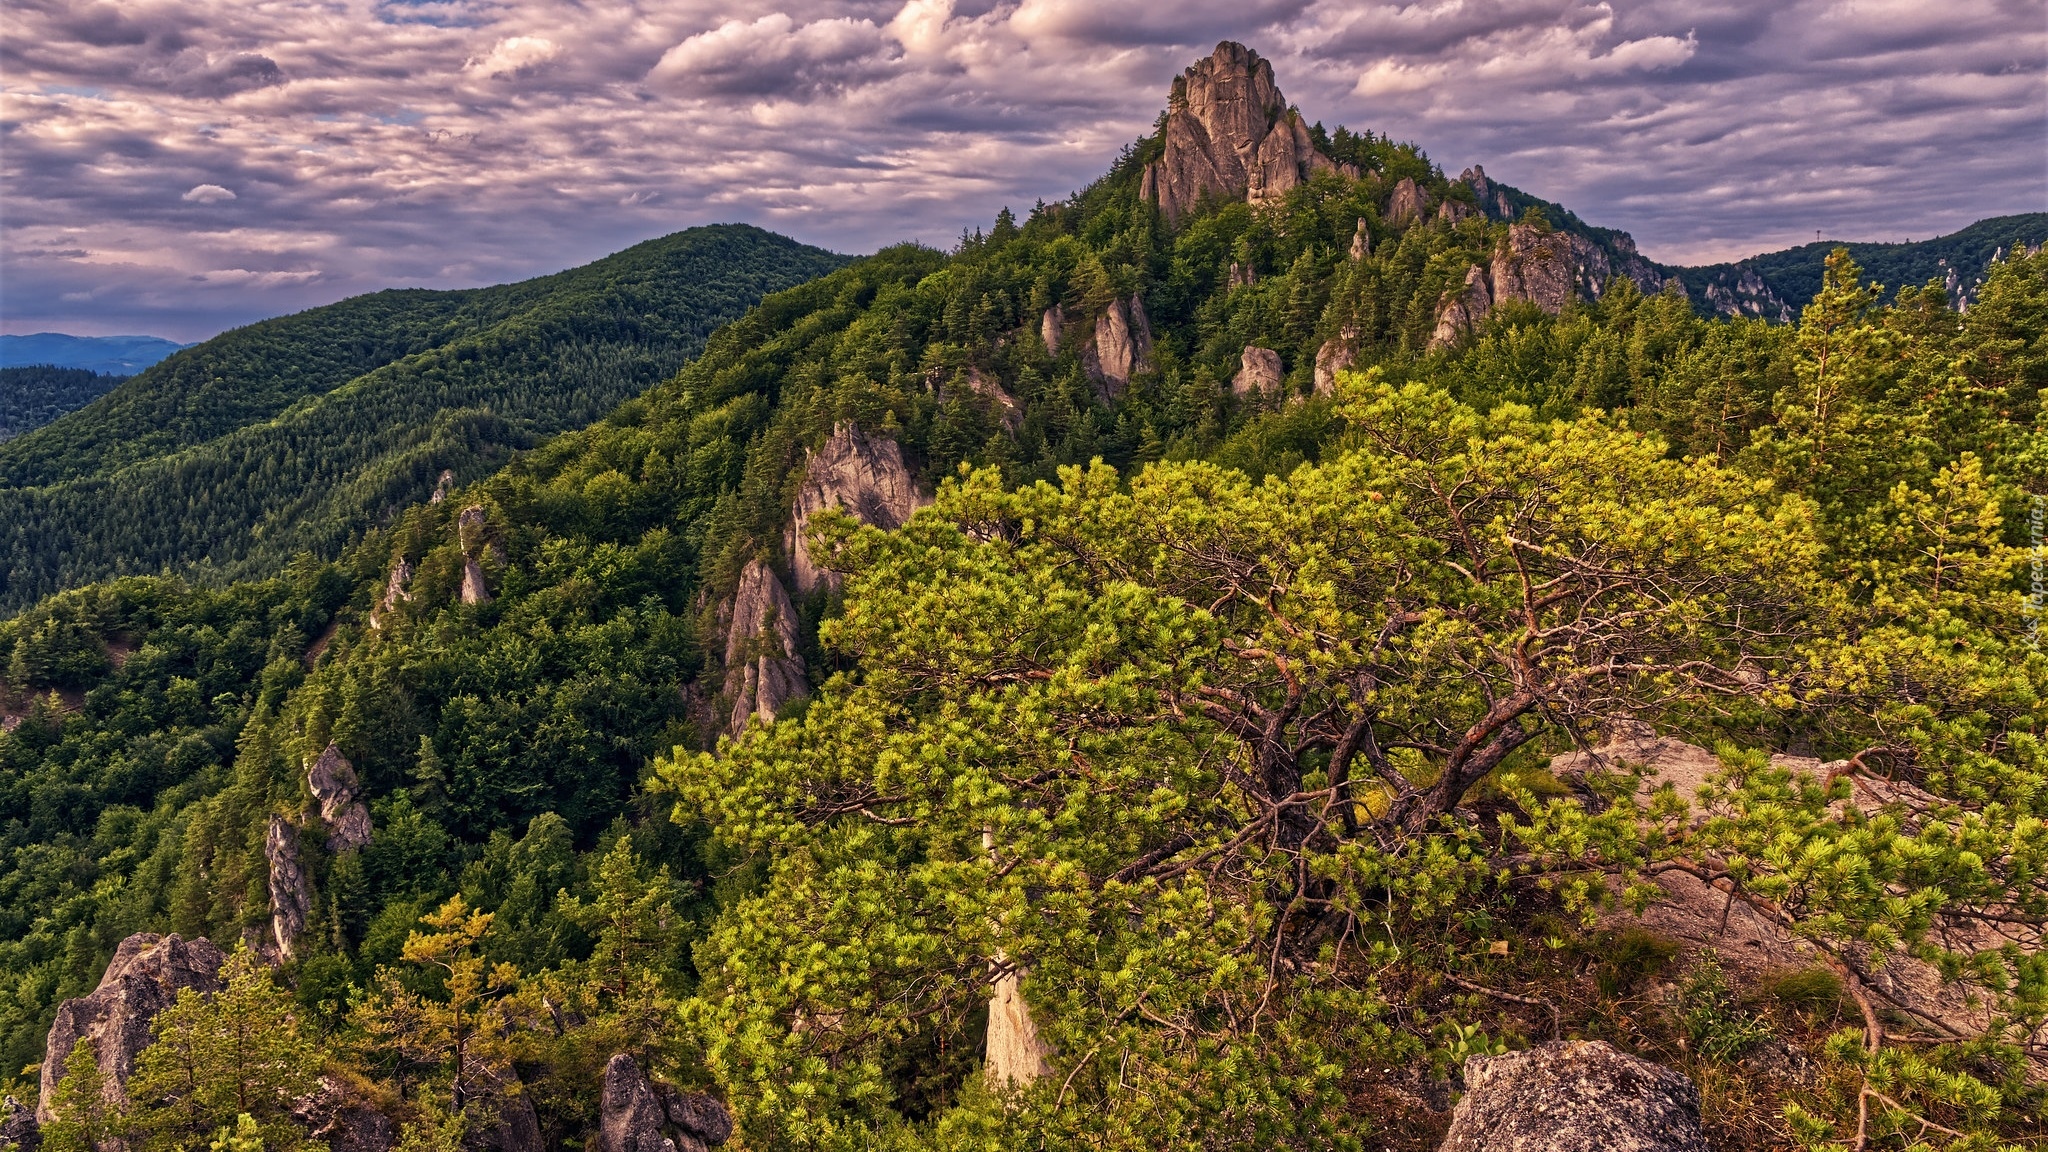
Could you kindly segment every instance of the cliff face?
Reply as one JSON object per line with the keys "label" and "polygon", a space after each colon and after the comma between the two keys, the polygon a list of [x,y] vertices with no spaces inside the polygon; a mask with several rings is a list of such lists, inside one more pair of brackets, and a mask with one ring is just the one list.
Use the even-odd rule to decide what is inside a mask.
{"label": "cliff face", "polygon": [[1253,203],[1285,193],[1319,170],[1336,170],[1339,166],[1315,148],[1300,114],[1292,111],[1275,84],[1270,63],[1239,43],[1225,42],[1173,81],[1164,133],[1164,154],[1145,168],[1141,196],[1157,203],[1169,222],[1177,222],[1203,200],[1244,198]]}
{"label": "cliff face", "polygon": [[837,586],[837,577],[820,569],[812,562],[805,541],[805,530],[811,517],[827,507],[838,506],[863,523],[890,531],[903,525],[926,500],[919,494],[898,446],[892,439],[868,436],[849,422],[836,427],[832,436],[809,459],[799,492],[789,541],[792,573],[798,595],[808,595],[822,585]]}
{"label": "cliff face", "polygon": [[732,603],[725,653],[726,679],[724,690],[733,703],[726,731],[738,735],[754,717],[770,723],[781,708],[807,691],[807,683],[798,653],[795,613],[787,593],[771,568],[758,559],[747,564]]}
{"label": "cliff face", "polygon": [[150,1022],[187,987],[210,993],[222,987],[218,972],[226,959],[218,948],[202,937],[187,941],[176,935],[136,934],[123,941],[93,994],[61,1003],[49,1035],[41,1073],[41,1089],[37,1117],[41,1125],[51,1123],[53,1099],[64,1074],[64,1062],[80,1038],[88,1041],[106,1079],[105,1095],[110,1105],[125,1103],[125,1084],[134,1069],[136,1057],[151,1041]]}
{"label": "cliff face", "polygon": [[350,763],[331,742],[308,769],[308,786],[318,804],[322,820],[328,828],[327,848],[336,853],[360,849],[370,842],[372,831],[370,815],[360,798],[359,781]]}
{"label": "cliff face", "polygon": [[295,957],[295,942],[305,929],[311,906],[310,884],[299,857],[297,835],[292,825],[281,816],[271,815],[264,846],[268,869],[268,888],[272,910],[272,932],[280,957],[288,962]]}
{"label": "cliff face", "polygon": [[1084,370],[1094,379],[1105,403],[1122,395],[1133,375],[1151,368],[1152,336],[1149,321],[1140,299],[1134,295],[1128,301],[1113,300],[1095,325],[1091,341],[1083,347],[1081,358]]}

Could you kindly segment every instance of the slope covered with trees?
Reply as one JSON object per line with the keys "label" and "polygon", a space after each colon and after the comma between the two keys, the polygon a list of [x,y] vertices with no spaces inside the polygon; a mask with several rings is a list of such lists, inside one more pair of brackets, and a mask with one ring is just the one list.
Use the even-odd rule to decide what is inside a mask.
{"label": "slope covered with trees", "polygon": [[88,369],[59,367],[50,365],[0,367],[0,440],[6,440],[38,428],[96,399],[120,383],[126,377],[99,374]]}
{"label": "slope covered with trees", "polygon": [[173,355],[69,418],[0,447],[0,607],[19,607],[61,588],[120,573],[195,568],[212,578],[272,572],[300,550],[326,555],[432,489],[443,470],[466,482],[550,434],[587,423],[676,369],[716,327],[740,314],[760,296],[831,270],[842,259],[754,228],[723,226],[681,232],[564,273],[501,287],[456,292],[386,291],[239,329]]}
{"label": "slope covered with trees", "polygon": [[[1170,225],[1143,190],[1164,145],[1143,140],[1097,185],[939,251],[896,247],[764,300],[671,378],[434,504],[415,503],[329,560],[215,588],[138,576],[52,596],[0,626],[10,731],[0,738],[1,1060],[57,1062],[90,1086],[93,1054],[41,1052],[56,1003],[89,990],[120,940],[139,930],[202,935],[278,964],[270,976],[233,960],[223,989],[159,1023],[171,1054],[258,1011],[280,1022],[262,1107],[174,1087],[159,1055],[112,1117],[74,1086],[55,1125],[172,1142],[235,1126],[277,1147],[313,1129],[278,1106],[311,1072],[301,1046],[421,1149],[480,1139],[527,1100],[548,1143],[593,1141],[610,1058],[624,1052],[663,1083],[729,1100],[747,1147],[1434,1147],[1444,1119],[1426,1101],[1467,1056],[1565,1034],[1603,1039],[1685,1069],[1703,1089],[1716,1147],[1983,1145],[2032,1133],[2048,976],[2041,959],[2048,663],[2028,639],[2024,516],[2048,487],[2039,393],[2048,372],[2048,256],[2002,260],[1966,315],[1936,286],[1880,301],[1844,254],[1797,326],[1703,317],[1677,290],[1514,295],[1473,318],[1479,269],[1513,290],[1557,234],[1538,216],[1396,210],[1464,195],[1416,149],[1339,132],[1324,138],[1342,163],[1256,205],[1221,197]],[[1666,938],[1635,914],[1685,877],[1808,949],[1769,980]],[[835,444],[892,444],[932,504],[888,534],[813,504]],[[1557,761],[1635,723],[1720,749],[1708,791],[1686,795]],[[1911,961],[1976,998],[1968,1018],[1935,1014],[1890,978]],[[768,667],[810,693],[732,718]],[[810,509],[809,555],[838,576],[798,584],[794,514]]]}

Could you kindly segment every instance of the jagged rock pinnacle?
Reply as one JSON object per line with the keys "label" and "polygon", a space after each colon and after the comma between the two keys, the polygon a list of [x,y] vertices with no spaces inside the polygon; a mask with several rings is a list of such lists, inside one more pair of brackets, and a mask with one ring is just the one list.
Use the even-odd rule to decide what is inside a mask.
{"label": "jagged rock pinnacle", "polygon": [[1241,44],[1226,41],[1174,80],[1164,132],[1164,155],[1146,167],[1141,188],[1143,198],[1156,201],[1169,222],[1177,222],[1204,199],[1244,198],[1254,203],[1286,193],[1318,170],[1337,170],[1340,166],[1315,148],[1301,115],[1290,108],[1274,81],[1270,63]]}

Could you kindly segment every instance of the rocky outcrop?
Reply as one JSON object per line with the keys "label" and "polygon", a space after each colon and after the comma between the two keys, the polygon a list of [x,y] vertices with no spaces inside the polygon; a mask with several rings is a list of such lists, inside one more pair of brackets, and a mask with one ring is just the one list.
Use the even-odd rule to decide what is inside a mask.
{"label": "rocky outcrop", "polygon": [[1492,301],[1487,272],[1476,265],[1469,267],[1461,287],[1446,296],[1439,308],[1437,320],[1428,348],[1434,350],[1452,345],[1463,334],[1475,328],[1491,311]]}
{"label": "rocky outcrop", "polygon": [[1232,377],[1231,390],[1235,397],[1256,399],[1278,395],[1284,375],[1280,358],[1274,350],[1248,345],[1242,352],[1240,370]]}
{"label": "rocky outcrop", "polygon": [[1371,253],[1371,241],[1365,219],[1359,218],[1350,248],[1349,259],[1354,262],[1360,261]]}
{"label": "rocky outcrop", "polygon": [[1314,390],[1317,395],[1327,397],[1334,394],[1334,387],[1337,374],[1348,369],[1355,363],[1358,350],[1358,333],[1355,327],[1346,325],[1334,336],[1327,340],[1319,347],[1314,367]]}
{"label": "rocky outcrop", "polygon": [[630,1055],[622,1053],[612,1056],[605,1069],[600,1108],[598,1142],[599,1152],[696,1152],[725,1143],[732,1136],[733,1126],[729,1113],[717,1099],[700,1093],[684,1093],[670,1086],[647,1079]]}
{"label": "rocky outcrop", "polygon": [[1439,206],[1437,218],[1442,221],[1453,224],[1476,215],[1476,211],[1469,205],[1457,200],[1447,200]]}
{"label": "rocky outcrop", "polygon": [[458,517],[458,528],[464,559],[464,571],[460,595],[462,604],[473,605],[488,603],[491,599],[481,562],[485,552],[485,509],[480,505],[473,505],[462,510]]}
{"label": "rocky outcrop", "polygon": [[146,933],[131,936],[121,943],[94,993],[60,1003],[50,1032],[41,1069],[41,1092],[35,1120],[44,1126],[51,1122],[55,1093],[64,1076],[64,1063],[79,1040],[87,1040],[106,1079],[105,1096],[111,1105],[125,1103],[125,1085],[134,1068],[136,1057],[151,1040],[150,1024],[154,1017],[173,1002],[180,991],[189,988],[211,993],[221,987],[219,972],[226,957],[204,937],[188,941],[175,934],[164,936]]}
{"label": "rocky outcrop", "polygon": [[272,914],[272,932],[280,957],[287,962],[294,958],[296,940],[305,930],[311,906],[310,885],[299,857],[296,828],[281,816],[273,814],[270,819],[265,842],[265,854],[268,865],[268,885]]}
{"label": "rocky outcrop", "polygon": [[1027,1005],[1021,995],[1021,973],[1010,968],[995,980],[992,992],[986,1036],[986,1075],[990,1084],[998,1089],[1025,1088],[1051,1070],[1046,1058],[1050,1051],[1040,1037]]}
{"label": "rocky outcrop", "polygon": [[739,735],[754,718],[769,724],[784,706],[807,692],[807,682],[798,652],[795,610],[779,579],[768,565],[757,559],[746,565],[732,602],[725,654],[726,679],[724,690],[733,707],[726,725],[729,734]]}
{"label": "rocky outcrop", "polygon": [[1566,233],[1543,230],[1535,225],[1518,223],[1511,226],[1505,242],[1494,254],[1491,269],[1493,302],[1495,306],[1509,300],[1528,300],[1549,314],[1557,314],[1576,293],[1572,238]]}
{"label": "rocky outcrop", "polygon": [[1151,369],[1152,336],[1148,319],[1140,299],[1134,296],[1128,300],[1112,300],[1095,324],[1092,340],[1082,351],[1083,367],[1095,381],[1104,400],[1109,402],[1122,394],[1133,375]]}
{"label": "rocky outcrop", "polygon": [[796,593],[807,596],[821,586],[837,587],[838,577],[815,566],[805,543],[805,530],[811,517],[828,507],[838,506],[863,523],[890,531],[902,526],[926,500],[918,491],[895,440],[868,436],[851,423],[841,423],[824,445],[810,455],[798,495],[788,543]]}
{"label": "rocky outcrop", "polygon": [[331,741],[308,769],[308,787],[318,804],[321,818],[328,830],[327,847],[332,852],[354,851],[366,846],[372,838],[371,816],[360,797],[360,785],[352,766]]}
{"label": "rocky outcrop", "polygon": [[394,1128],[389,1118],[373,1106],[355,1086],[331,1075],[321,1075],[312,1095],[292,1103],[292,1115],[315,1142],[326,1145],[330,1152],[389,1152],[396,1142]]}
{"label": "rocky outcrop", "polygon": [[1056,303],[1044,312],[1041,322],[1041,338],[1049,355],[1057,355],[1065,323],[1064,310]]}
{"label": "rocky outcrop", "polygon": [[1684,1074],[1620,1052],[1604,1042],[1557,1041],[1533,1049],[1492,1057],[1471,1057],[1465,1066],[1466,1093],[1457,1105],[1440,1152],[1708,1152],[1700,1121],[1698,1091]]}
{"label": "rocky outcrop", "polygon": [[19,1102],[15,1097],[8,1095],[0,1105],[0,1152],[38,1152],[42,1143],[40,1127],[33,1110]]}
{"label": "rocky outcrop", "polygon": [[415,570],[412,564],[401,556],[389,575],[384,593],[376,609],[371,612],[369,624],[374,629],[381,629],[384,617],[397,610],[400,604],[412,600],[409,586]]}
{"label": "rocky outcrop", "polygon": [[445,500],[453,488],[455,477],[453,471],[444,469],[440,474],[428,501],[429,505],[437,505]]}
{"label": "rocky outcrop", "polygon": [[970,392],[984,402],[992,414],[1006,431],[1015,433],[1023,421],[1023,409],[1002,385],[999,379],[970,365],[962,373],[960,379]]}
{"label": "rocky outcrop", "polygon": [[1484,208],[1494,196],[1495,190],[1492,183],[1480,165],[1475,165],[1461,172],[1459,181],[1472,189],[1477,203]]}
{"label": "rocky outcrop", "polygon": [[1291,109],[1275,84],[1270,63],[1239,43],[1224,42],[1208,57],[1195,63],[1173,82],[1163,135],[1163,155],[1146,166],[1141,181],[1141,197],[1156,203],[1169,222],[1177,224],[1203,201],[1243,198],[1254,204],[1283,195],[1318,171],[1356,171],[1340,166],[1316,149],[1300,114]]}
{"label": "rocky outcrop", "polygon": [[1251,265],[1232,260],[1228,270],[1226,290],[1232,290],[1253,285],[1257,280],[1257,273]]}
{"label": "rocky outcrop", "polygon": [[495,1067],[469,1062],[466,1079],[473,1095],[484,1100],[495,1118],[494,1124],[472,1131],[466,1145],[481,1152],[545,1152],[546,1144],[543,1138],[536,1109],[525,1086],[515,1070],[508,1067]]}
{"label": "rocky outcrop", "polygon": [[1410,224],[1422,218],[1428,207],[1429,197],[1417,184],[1413,178],[1405,177],[1395,185],[1386,210],[1385,219],[1392,225],[1398,227]]}

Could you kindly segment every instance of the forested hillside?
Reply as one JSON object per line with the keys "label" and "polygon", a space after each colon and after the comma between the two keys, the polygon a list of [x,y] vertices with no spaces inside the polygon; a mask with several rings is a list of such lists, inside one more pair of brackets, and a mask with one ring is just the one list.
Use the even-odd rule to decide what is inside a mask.
{"label": "forested hillside", "polygon": [[502,287],[456,292],[388,291],[239,329],[173,355],[72,416],[0,446],[0,609],[20,607],[56,590],[114,574],[195,568],[207,579],[274,572],[301,550],[326,556],[405,505],[426,497],[444,470],[467,482],[553,432],[584,425],[673,371],[717,328],[766,294],[837,267],[839,257],[752,228],[723,226],[678,233],[568,272]]}
{"label": "forested hillside", "polygon": [[[663,382],[433,503],[415,501],[328,559],[216,588],[131,576],[44,598],[0,627],[8,733],[0,736],[0,1067],[43,1066],[46,1138],[171,1148],[233,1137],[273,1147],[624,1147],[614,1128],[715,1144],[725,1103],[745,1148],[1436,1148],[1465,1060],[1566,1037],[1605,1041],[1690,1075],[1715,1148],[1990,1146],[2038,1137],[2048,980],[2039,929],[2048,912],[2048,661],[2029,638],[2026,514],[2048,491],[2048,256],[2002,259],[1966,314],[1935,284],[1882,302],[1844,253],[1796,325],[1704,316],[1675,284],[1644,293],[1612,239],[1560,228],[1539,205],[1476,206],[1477,172],[1450,179],[1413,146],[1304,124],[1274,93],[1249,142],[1189,131],[1193,88],[1272,85],[1259,58],[1228,44],[1176,82],[1169,117],[1094,186],[936,250],[895,247],[764,299]],[[60,1001],[90,992],[123,939],[142,931],[204,936],[232,952],[220,991],[181,997],[109,1106],[110,1048],[42,1051]],[[1274,160],[1262,183],[1192,181],[1200,141]],[[202,1042],[255,1018],[272,1049],[254,1074]]]}
{"label": "forested hillside", "polygon": [[57,367],[49,365],[28,365],[15,367],[0,367],[0,440],[6,440],[47,424],[65,413],[83,406],[116,386],[125,377],[104,375],[86,369]]}
{"label": "forested hillside", "polygon": [[1791,310],[1800,309],[1822,289],[1825,259],[1837,248],[1845,248],[1872,279],[1890,289],[1915,288],[1934,280],[1942,283],[1953,307],[1964,308],[1977,299],[1994,263],[2005,256],[2048,245],[2048,213],[2029,213],[1983,219],[1960,231],[1934,239],[1896,243],[1861,243],[1826,240],[1760,255],[1730,264],[1670,269],[1698,290],[1714,284],[1740,285],[1744,272],[1754,274],[1765,292]]}

